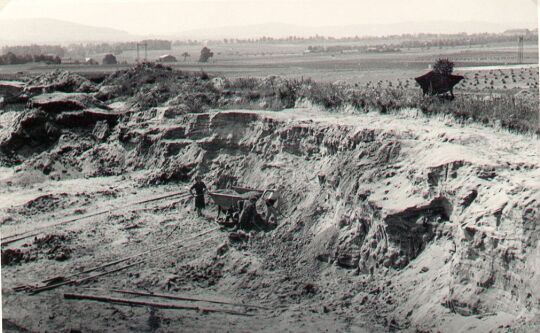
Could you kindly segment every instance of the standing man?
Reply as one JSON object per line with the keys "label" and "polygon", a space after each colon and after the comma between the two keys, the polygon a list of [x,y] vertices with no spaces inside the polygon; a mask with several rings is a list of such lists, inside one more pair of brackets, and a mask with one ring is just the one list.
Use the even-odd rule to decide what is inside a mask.
{"label": "standing man", "polygon": [[[202,211],[205,207],[205,203],[204,194],[207,190],[207,189],[206,185],[202,182],[202,180],[200,176],[196,176],[195,178],[195,182],[191,188],[190,189],[190,194],[194,196],[195,196],[195,206],[197,213],[198,216],[202,216]],[[195,191],[195,194],[192,192]]]}

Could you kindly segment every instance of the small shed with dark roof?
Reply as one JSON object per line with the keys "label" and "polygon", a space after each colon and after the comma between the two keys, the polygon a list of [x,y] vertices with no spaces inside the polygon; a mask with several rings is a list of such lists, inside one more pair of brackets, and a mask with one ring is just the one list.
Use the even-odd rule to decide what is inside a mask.
{"label": "small shed with dark roof", "polygon": [[435,95],[443,94],[449,92],[453,98],[453,90],[454,86],[458,84],[465,77],[458,75],[453,75],[443,74],[431,71],[421,76],[415,78],[416,82],[420,85],[424,94]]}

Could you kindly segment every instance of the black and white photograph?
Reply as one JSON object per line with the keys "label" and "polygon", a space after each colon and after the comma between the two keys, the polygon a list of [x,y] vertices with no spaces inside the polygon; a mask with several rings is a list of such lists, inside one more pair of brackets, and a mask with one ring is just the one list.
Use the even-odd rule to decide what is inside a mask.
{"label": "black and white photograph", "polygon": [[540,332],[540,168],[539,5],[537,0],[83,0],[0,0],[0,154],[1,332],[85,332],[374,333],[533,333]]}

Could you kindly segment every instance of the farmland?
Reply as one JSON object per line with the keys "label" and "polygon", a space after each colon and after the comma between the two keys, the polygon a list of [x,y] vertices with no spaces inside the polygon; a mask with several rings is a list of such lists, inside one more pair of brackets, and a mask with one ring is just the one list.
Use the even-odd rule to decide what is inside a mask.
{"label": "farmland", "polygon": [[[147,59],[154,60],[165,53],[175,56],[179,61],[166,64],[174,69],[185,72],[206,73],[232,80],[254,79],[263,80],[275,76],[290,82],[289,86],[298,90],[286,93],[301,100],[307,90],[299,87],[311,86],[302,82],[315,82],[316,91],[309,91],[306,95],[308,100],[322,101],[323,106],[332,108],[359,104],[364,111],[367,106],[377,109],[419,108],[430,113],[451,113],[463,118],[488,123],[502,123],[509,128],[538,132],[538,52],[537,44],[529,41],[524,46],[524,65],[516,64],[517,54],[514,43],[503,42],[472,46],[446,46],[442,48],[404,48],[399,52],[306,52],[308,45],[304,43],[230,44],[208,44],[214,55],[207,64],[197,62],[201,45],[175,45],[171,51],[147,51]],[[130,68],[137,58],[137,51],[126,51],[117,55],[118,65],[90,65],[65,63],[58,65],[33,64],[0,66],[0,79],[20,79],[57,69],[78,73],[96,82],[100,82],[108,75],[117,70]],[[447,104],[422,99],[420,90],[413,78],[427,72],[434,60],[441,57],[450,59],[456,63],[455,73],[465,77],[454,89],[457,99],[455,103]],[[274,87],[265,87],[266,83],[259,82],[247,88],[254,90],[246,94],[265,96],[267,89],[276,93]],[[361,48],[363,44],[341,42],[330,46],[352,49],[357,46]],[[271,102],[270,107],[284,108],[281,100],[276,104]],[[191,55],[184,60],[182,54],[186,52]],[[140,51],[139,56],[144,59],[145,51]],[[96,55],[95,59],[101,60],[102,55]],[[519,97],[517,104],[513,99]]]}
{"label": "farmland", "polygon": [[[311,78],[315,80],[328,82],[343,81],[354,84],[375,83],[379,81],[396,83],[421,75],[436,58],[447,57],[455,61],[457,67],[481,66],[515,64],[517,56],[516,45],[506,42],[480,46],[467,47],[461,46],[424,49],[418,48],[404,49],[400,52],[390,53],[339,52],[307,53],[308,44],[224,44],[208,45],[214,54],[209,63],[197,63],[201,45],[174,46],[171,51],[147,51],[147,60],[154,61],[163,54],[171,54],[177,58],[178,62],[169,64],[176,69],[190,71],[203,71],[232,78],[241,77],[263,77],[274,75],[289,78]],[[110,72],[129,65],[102,66],[98,65],[80,65],[68,63],[56,66],[52,65],[47,66],[33,64],[9,66],[0,66],[0,76],[4,78],[12,77],[16,72],[31,73],[47,71],[60,67],[71,71],[84,73],[101,72]],[[538,64],[538,45],[529,41],[524,47],[524,63]],[[117,56],[118,62],[130,64],[136,62],[137,55],[136,51],[125,51]],[[363,45],[343,42],[334,45],[350,47]],[[103,54],[96,54],[94,58],[100,62]],[[184,60],[181,54],[185,52],[191,55]],[[531,77],[534,81],[528,81],[532,86],[539,81]],[[142,50],[139,55],[142,60],[146,54]],[[535,70],[529,72],[534,75]],[[509,87],[515,85],[505,84]],[[498,82],[493,83],[498,87]]]}

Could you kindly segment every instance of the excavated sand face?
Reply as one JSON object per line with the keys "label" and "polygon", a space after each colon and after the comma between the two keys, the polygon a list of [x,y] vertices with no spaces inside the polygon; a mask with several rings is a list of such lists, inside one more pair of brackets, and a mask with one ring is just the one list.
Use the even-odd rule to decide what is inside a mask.
{"label": "excavated sand face", "polygon": [[[353,270],[360,276],[369,276],[376,291],[374,297],[367,293],[366,310],[375,304],[405,327],[450,331],[473,328],[488,331],[501,325],[519,326],[538,319],[540,295],[540,276],[538,232],[540,195],[538,141],[478,127],[466,128],[444,126],[441,122],[417,119],[399,119],[377,115],[349,116],[323,115],[304,110],[293,110],[279,113],[227,112],[191,116],[178,140],[196,140],[196,148],[191,144],[179,149],[177,140],[162,141],[177,162],[203,172],[208,180],[237,179],[247,186],[276,186],[282,188],[287,201],[281,208],[287,217],[276,231],[261,240],[261,247],[293,255],[284,260],[306,274],[317,274],[334,265]],[[364,294],[360,292],[352,297],[360,303]]]}
{"label": "excavated sand face", "polygon": [[[539,240],[540,200],[540,142],[536,139],[474,125],[463,127],[443,119],[426,119],[412,111],[398,115],[364,114],[338,115],[303,107],[279,112],[261,111],[217,111],[171,117],[163,107],[124,115],[115,124],[98,119],[85,129],[84,135],[62,129],[55,144],[34,154],[27,153],[13,175],[0,178],[15,194],[29,184],[22,175],[47,169],[47,176],[35,177],[46,186],[51,179],[68,183],[83,177],[123,176],[143,191],[160,189],[156,185],[191,181],[194,174],[201,174],[209,187],[222,188],[233,183],[256,188],[281,188],[283,199],[277,228],[269,232],[254,232],[245,245],[230,244],[216,256],[201,250],[195,258],[156,270],[148,266],[133,288],[157,288],[155,281],[173,281],[180,290],[211,290],[224,292],[244,300],[258,299],[266,304],[311,309],[323,318],[350,320],[361,317],[372,330],[377,324],[389,329],[454,332],[459,331],[504,331],[510,328],[530,332],[540,329],[540,244]],[[286,313],[259,319],[258,330],[280,330],[269,318],[300,331],[308,316],[291,317]],[[14,224],[26,222],[21,212],[2,231],[10,233]],[[189,287],[204,274],[213,278],[203,286]],[[75,236],[70,234],[70,257],[77,257]],[[11,266],[2,280],[17,279]],[[350,331],[352,326],[338,326],[337,330]],[[178,208],[185,215],[189,205]],[[130,279],[122,281],[124,286],[130,287]],[[209,329],[218,319],[208,320]],[[167,214],[156,209],[155,216]]]}

